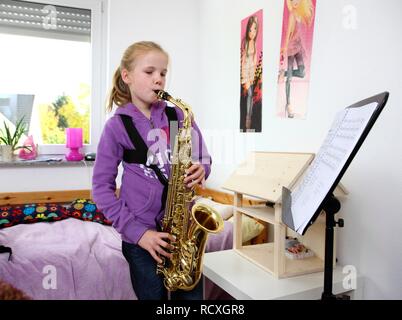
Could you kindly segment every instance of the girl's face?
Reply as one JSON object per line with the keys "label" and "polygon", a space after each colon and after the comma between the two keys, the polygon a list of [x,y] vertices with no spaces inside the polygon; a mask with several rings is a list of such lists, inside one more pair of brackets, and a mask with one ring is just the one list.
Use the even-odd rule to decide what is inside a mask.
{"label": "girl's face", "polygon": [[293,9],[297,9],[301,1],[302,0],[290,0],[292,5]]}
{"label": "girl's face", "polygon": [[158,98],[154,90],[163,90],[165,86],[168,61],[168,57],[163,53],[157,50],[153,50],[137,57],[132,66],[130,71],[123,69],[122,76],[123,81],[129,86],[133,104],[141,108],[149,108],[152,103]]}
{"label": "girl's face", "polygon": [[248,35],[248,36],[250,40],[254,40],[256,36],[257,32],[257,26],[255,22],[251,25]]}

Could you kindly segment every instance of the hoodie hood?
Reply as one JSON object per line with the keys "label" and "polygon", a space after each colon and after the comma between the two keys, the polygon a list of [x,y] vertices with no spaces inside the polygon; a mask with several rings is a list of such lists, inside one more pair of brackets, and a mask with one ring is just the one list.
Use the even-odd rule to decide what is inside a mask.
{"label": "hoodie hood", "polygon": [[[127,115],[133,118],[134,122],[141,121],[149,121],[149,119],[143,114],[139,108],[132,103],[128,103],[123,106],[117,108],[115,112],[115,115]],[[151,106],[151,118],[153,119],[157,119],[160,121],[162,120],[162,116],[167,105],[165,101],[161,100],[156,100]]]}

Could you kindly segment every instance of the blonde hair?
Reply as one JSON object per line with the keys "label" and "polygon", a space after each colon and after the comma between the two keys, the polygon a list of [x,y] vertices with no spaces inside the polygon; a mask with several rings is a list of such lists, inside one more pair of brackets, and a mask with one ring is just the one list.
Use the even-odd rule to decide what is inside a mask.
{"label": "blonde hair", "polygon": [[124,69],[131,71],[131,69],[138,57],[155,50],[165,54],[168,58],[168,54],[164,51],[162,47],[156,43],[149,41],[143,41],[134,43],[128,47],[125,51],[121,60],[120,65],[115,72],[113,77],[112,84],[112,88],[109,94],[107,106],[107,110],[110,112],[113,108],[113,103],[120,107],[130,102],[131,102],[131,95],[130,90],[128,86],[123,80],[120,72]]}
{"label": "blonde hair", "polygon": [[287,6],[290,13],[294,10],[295,10],[296,15],[300,17],[304,23],[310,25],[313,19],[314,13],[314,7],[312,1],[313,0],[300,0],[298,7],[294,9],[292,6],[291,0],[287,0]]}

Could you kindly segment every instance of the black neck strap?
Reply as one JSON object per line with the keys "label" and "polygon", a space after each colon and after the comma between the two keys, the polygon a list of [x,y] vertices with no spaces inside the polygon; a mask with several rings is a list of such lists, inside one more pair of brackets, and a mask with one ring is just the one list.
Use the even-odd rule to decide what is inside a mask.
{"label": "black neck strap", "polygon": [[[121,118],[128,135],[135,149],[124,149],[123,157],[123,161],[130,163],[135,163],[142,164],[152,169],[155,173],[158,179],[164,187],[162,195],[161,204],[161,210],[165,209],[166,198],[167,200],[168,184],[168,179],[164,175],[156,164],[147,165],[147,160],[148,148],[135,126],[131,117],[127,115],[120,115]],[[165,112],[169,121],[169,132],[171,132],[171,122],[176,122],[176,127],[178,127],[178,121],[176,111],[174,107],[166,107]],[[177,132],[179,128],[175,128],[175,132]],[[173,140],[175,136],[174,133]],[[171,146],[173,145],[171,141]],[[159,225],[157,222],[157,226]],[[172,142],[172,136],[171,139]]]}

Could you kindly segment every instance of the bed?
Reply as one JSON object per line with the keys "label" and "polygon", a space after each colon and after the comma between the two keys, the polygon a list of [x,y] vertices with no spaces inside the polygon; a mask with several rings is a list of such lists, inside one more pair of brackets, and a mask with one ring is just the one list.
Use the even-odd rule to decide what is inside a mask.
{"label": "bed", "polygon": [[[114,228],[103,223],[76,218],[71,216],[50,222],[23,223],[0,229],[0,245],[11,247],[13,252],[9,261],[8,254],[0,254],[0,279],[12,285],[33,299],[49,300],[60,299],[123,300],[134,300],[138,298],[132,288],[129,273],[128,265],[121,252],[121,237]],[[211,252],[231,249],[233,238],[233,226],[231,221],[225,220],[224,231],[216,235],[209,235],[207,244],[206,252]],[[205,278],[204,298],[208,300],[223,299],[232,299],[228,294]],[[67,197],[57,197],[47,196],[47,201],[61,200],[60,207],[66,207],[66,199],[78,194],[72,193]],[[37,198],[27,195],[28,203]],[[0,206],[5,204],[4,198],[0,197],[3,201]],[[23,202],[14,198],[14,202]]]}

